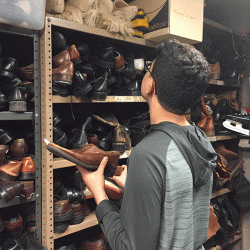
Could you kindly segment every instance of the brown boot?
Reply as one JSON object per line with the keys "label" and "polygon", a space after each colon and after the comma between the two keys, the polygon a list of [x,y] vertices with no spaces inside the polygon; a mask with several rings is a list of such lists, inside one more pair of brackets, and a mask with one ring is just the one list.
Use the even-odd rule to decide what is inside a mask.
{"label": "brown boot", "polygon": [[214,127],[213,119],[208,110],[205,103],[203,98],[201,98],[201,103],[200,107],[199,107],[202,113],[207,117],[207,121],[205,127],[203,129],[206,135],[209,137],[215,136],[215,132]]}
{"label": "brown boot", "polygon": [[63,65],[65,65],[71,62],[70,54],[69,54],[68,50],[65,50],[60,53],[54,56],[52,60],[53,62],[53,68],[58,68]]}
{"label": "brown boot", "polygon": [[53,143],[49,143],[46,139],[45,141],[47,149],[52,153],[56,155],[72,162],[82,167],[91,170],[97,170],[102,160],[105,156],[108,156],[108,161],[107,165],[105,169],[106,176],[113,176],[116,170],[118,164],[120,153],[119,151],[104,151],[97,147],[96,145],[92,144],[88,144],[84,146],[80,149],[74,149],[70,150],[59,146],[59,145]]}
{"label": "brown boot", "polygon": [[75,45],[74,44],[72,45],[68,48],[68,51],[70,55],[71,61],[72,61],[74,65],[81,63],[82,61],[80,53]]}
{"label": "brown boot", "polygon": [[0,180],[9,181],[15,181],[21,171],[23,165],[21,161],[13,161],[7,160],[3,162],[3,163],[0,167]]}
{"label": "brown boot", "polygon": [[73,75],[74,71],[73,63],[71,61],[69,64],[63,65],[58,68],[56,68],[52,69],[52,78],[53,82],[64,86],[71,86],[72,84]]}

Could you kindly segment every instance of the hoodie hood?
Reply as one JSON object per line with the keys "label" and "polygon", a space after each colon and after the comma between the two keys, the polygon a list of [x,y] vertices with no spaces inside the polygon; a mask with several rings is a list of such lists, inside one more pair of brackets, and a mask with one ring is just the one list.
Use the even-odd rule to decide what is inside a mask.
{"label": "hoodie hood", "polygon": [[193,124],[186,126],[182,126],[169,122],[160,122],[162,123],[151,125],[150,128],[149,133],[156,131],[162,131],[168,134],[175,142],[179,148],[186,160],[192,172],[193,178],[194,187],[198,188],[206,183],[210,179],[211,175],[214,170],[216,166],[217,154],[213,148],[210,141],[204,132]]}

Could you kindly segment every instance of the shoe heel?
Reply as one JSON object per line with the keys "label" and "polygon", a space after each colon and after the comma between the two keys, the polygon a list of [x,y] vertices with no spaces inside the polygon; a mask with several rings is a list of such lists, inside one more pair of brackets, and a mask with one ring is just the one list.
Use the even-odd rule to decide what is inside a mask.
{"label": "shoe heel", "polygon": [[124,153],[125,151],[125,143],[113,143],[112,146],[112,150],[117,151],[121,152],[119,153]]}
{"label": "shoe heel", "polygon": [[105,101],[107,96],[107,92],[93,92],[91,98],[92,99],[94,100]]}

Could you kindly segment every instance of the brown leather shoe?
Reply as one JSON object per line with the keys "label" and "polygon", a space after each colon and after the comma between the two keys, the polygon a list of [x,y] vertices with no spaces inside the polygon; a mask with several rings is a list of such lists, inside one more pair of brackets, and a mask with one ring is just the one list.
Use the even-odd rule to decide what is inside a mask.
{"label": "brown leather shoe", "polygon": [[71,203],[71,205],[73,212],[73,217],[70,221],[71,226],[72,225],[79,224],[83,221],[85,217],[84,215],[84,211],[82,206],[80,202],[74,201],[76,202]]}
{"label": "brown leather shoe", "polygon": [[81,63],[82,61],[80,53],[75,45],[74,44],[72,45],[68,48],[68,51],[70,55],[71,61],[72,61],[74,65]]}
{"label": "brown leather shoe", "polygon": [[22,235],[24,230],[23,229],[23,217],[22,219],[21,215],[17,214],[16,216],[4,221],[6,229],[7,229],[13,238],[17,238],[21,236]]}
{"label": "brown leather shoe", "polygon": [[60,53],[56,55],[52,58],[53,66],[53,68],[57,68],[63,65],[65,65],[71,62],[70,54],[68,50],[65,50]]}
{"label": "brown leather shoe", "polygon": [[17,160],[21,160],[27,156],[28,154],[28,146],[24,139],[22,137],[21,139],[17,139],[11,144],[10,149],[10,154],[12,159]]}
{"label": "brown leather shoe", "polygon": [[9,150],[9,146],[7,145],[0,145],[0,166],[5,159],[6,154]]}
{"label": "brown leather shoe", "polygon": [[201,103],[200,107],[199,107],[202,113],[207,117],[206,124],[203,129],[205,133],[208,137],[212,137],[215,136],[215,132],[214,127],[213,119],[208,110],[205,103],[203,98],[201,96]]}
{"label": "brown leather shoe", "polygon": [[113,181],[107,178],[105,180],[105,190],[108,197],[113,200],[119,200],[123,198],[123,190]]}
{"label": "brown leather shoe", "polygon": [[0,180],[9,181],[15,181],[21,171],[23,165],[21,161],[17,161],[5,160],[1,166],[0,167]]}
{"label": "brown leather shoe", "polygon": [[102,239],[96,239],[98,240],[88,241],[84,241],[81,245],[79,249],[80,250],[106,250],[106,245],[104,240]]}
{"label": "brown leather shoe", "polygon": [[99,143],[98,136],[95,134],[87,134],[87,139],[89,144],[93,144],[97,146],[98,147],[99,147]]}
{"label": "brown leather shoe", "polygon": [[52,69],[52,79],[54,83],[59,84],[65,86],[71,86],[72,84],[72,82],[74,71],[73,63],[71,61],[69,64],[63,65],[58,68],[56,68]]}
{"label": "brown leather shoe", "polygon": [[125,69],[125,61],[123,55],[118,52],[114,51],[115,59],[114,67],[116,71],[116,72],[120,73],[121,72]]}
{"label": "brown leather shoe", "polygon": [[239,159],[239,155],[237,153],[230,150],[226,149],[225,145],[221,143],[218,143],[218,144],[214,146],[214,148],[217,153],[222,155],[228,162],[230,161]]}
{"label": "brown leather shoe", "polygon": [[21,162],[22,162],[23,165],[18,179],[21,180],[34,180],[35,178],[35,166],[33,161],[31,157],[28,156],[28,157],[23,158]]}
{"label": "brown leather shoe", "polygon": [[105,169],[105,175],[112,177],[115,172],[118,164],[120,153],[119,151],[104,151],[99,148],[93,144],[88,144],[84,146],[80,149],[74,149],[70,150],[59,146],[58,145],[53,143],[49,143],[49,141],[45,140],[46,146],[47,149],[52,153],[56,155],[72,162],[80,166],[90,170],[97,170],[102,160],[105,156],[108,156],[108,161],[107,165]]}
{"label": "brown leather shoe", "polygon": [[8,202],[14,198],[23,190],[24,186],[25,185],[21,182],[14,181],[16,182],[11,182],[0,180],[0,197],[6,202]]}
{"label": "brown leather shoe", "polygon": [[68,198],[66,198],[56,195],[54,195],[54,222],[62,222],[71,220],[73,217],[73,211]]}
{"label": "brown leather shoe", "polygon": [[34,193],[34,181],[22,181],[22,182],[24,185],[24,187],[20,194],[22,194],[26,199],[30,199],[32,194]]}

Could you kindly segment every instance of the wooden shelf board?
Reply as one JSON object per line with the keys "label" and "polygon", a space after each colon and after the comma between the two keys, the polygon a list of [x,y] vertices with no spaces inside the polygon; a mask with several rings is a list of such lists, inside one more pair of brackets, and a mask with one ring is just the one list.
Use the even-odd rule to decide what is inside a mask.
{"label": "wooden shelf board", "polygon": [[218,196],[231,192],[233,190],[231,190],[227,188],[223,188],[218,191],[213,193],[212,192],[211,199],[212,199]]}
{"label": "wooden shelf board", "polygon": [[101,101],[93,100],[89,98],[78,98],[74,96],[63,97],[55,95],[53,95],[53,103],[93,103],[106,103],[131,102],[146,102],[146,100],[141,96],[107,96],[105,101]]}
{"label": "wooden shelf board", "polygon": [[219,136],[209,137],[209,139],[211,142],[216,141],[227,140],[232,139],[236,139],[237,137],[237,135],[223,135]]}
{"label": "wooden shelf board", "polygon": [[88,216],[86,217],[82,223],[75,225],[71,225],[62,233],[54,233],[54,240],[76,232],[83,230],[87,228],[89,228],[93,226],[98,225],[98,221],[95,212],[93,212]]}
{"label": "wooden shelf board", "polygon": [[94,35],[96,35],[104,37],[113,39],[127,42],[135,44],[140,45],[151,47],[156,47],[157,43],[144,39],[121,35],[123,34],[109,32],[108,30],[92,27],[78,23],[68,21],[52,17],[45,17],[49,20],[50,20],[52,25],[59,27],[73,30],[83,32]]}
{"label": "wooden shelf board", "polygon": [[209,84],[213,85],[217,85],[224,86],[225,85],[224,81],[217,80],[211,79],[210,80]]}

